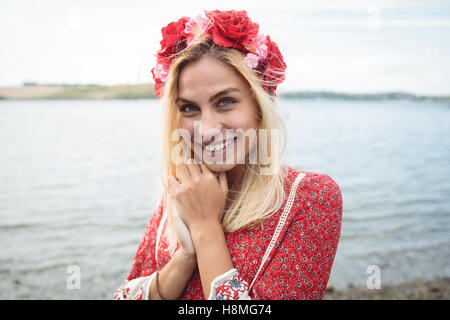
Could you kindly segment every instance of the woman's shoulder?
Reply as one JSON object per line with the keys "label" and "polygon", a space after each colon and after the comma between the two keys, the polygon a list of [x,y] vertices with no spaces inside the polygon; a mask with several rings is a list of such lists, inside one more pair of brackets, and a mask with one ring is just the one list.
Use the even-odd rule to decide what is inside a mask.
{"label": "woman's shoulder", "polygon": [[291,187],[297,177],[301,178],[296,191],[296,199],[300,200],[306,197],[309,202],[316,202],[320,204],[324,203],[325,206],[338,206],[342,207],[342,193],[338,184],[329,174],[318,172],[301,170],[290,166],[286,166],[287,172],[287,184]]}
{"label": "woman's shoulder", "polygon": [[[291,168],[290,175],[295,179],[300,173],[302,178],[297,188],[292,206],[292,218],[291,227],[300,232],[309,233],[304,230],[308,230],[314,234],[318,233],[328,235],[325,237],[339,239],[340,227],[342,222],[343,204],[341,191],[339,186],[335,180],[329,175],[325,173],[307,171]],[[297,225],[304,225],[306,229],[298,228]],[[304,224],[305,220],[308,223]]]}
{"label": "woman's shoulder", "polygon": [[310,171],[306,171],[302,170],[286,165],[285,168],[286,172],[285,176],[288,184],[293,184],[297,177],[301,178],[300,184],[303,188],[314,189],[318,189],[340,191],[340,188],[337,182],[329,175],[325,173]]}

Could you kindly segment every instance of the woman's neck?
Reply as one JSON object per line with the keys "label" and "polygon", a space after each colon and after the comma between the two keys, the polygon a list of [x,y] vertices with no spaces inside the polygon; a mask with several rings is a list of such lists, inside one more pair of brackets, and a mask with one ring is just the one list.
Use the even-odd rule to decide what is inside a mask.
{"label": "woman's neck", "polygon": [[226,172],[229,192],[227,198],[225,208],[225,212],[230,207],[237,194],[237,193],[241,186],[245,173],[245,167],[247,167],[243,164],[239,164],[230,170]]}
{"label": "woman's neck", "polygon": [[228,185],[228,189],[234,191],[235,191],[239,190],[245,174],[245,165],[243,164],[238,164],[230,170],[226,172]]}

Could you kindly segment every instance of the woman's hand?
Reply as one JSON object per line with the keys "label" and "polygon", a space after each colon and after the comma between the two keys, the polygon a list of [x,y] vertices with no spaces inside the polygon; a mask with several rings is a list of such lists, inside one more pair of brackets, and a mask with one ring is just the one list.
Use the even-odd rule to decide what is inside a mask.
{"label": "woman's hand", "polygon": [[187,256],[187,257],[194,258],[196,254],[195,249],[189,230],[179,215],[178,210],[175,205],[173,215],[175,231],[180,246],[179,250]]}
{"label": "woman's hand", "polygon": [[225,172],[221,172],[217,175],[211,171],[203,164],[196,164],[191,161],[186,164],[181,164],[177,166],[177,180],[174,176],[169,176],[167,182],[171,198],[174,202],[176,208],[181,219],[186,225],[190,232],[194,229],[210,226],[212,222],[220,224],[226,202],[228,191],[228,186]]}

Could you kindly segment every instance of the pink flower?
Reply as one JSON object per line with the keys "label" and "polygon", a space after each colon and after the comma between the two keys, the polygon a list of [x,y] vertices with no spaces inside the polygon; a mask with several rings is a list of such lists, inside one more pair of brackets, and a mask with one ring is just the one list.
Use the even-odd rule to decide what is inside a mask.
{"label": "pink flower", "polygon": [[258,48],[264,45],[266,45],[266,38],[263,34],[259,34],[253,39],[249,39],[249,41],[245,42],[244,45],[247,50],[254,53],[256,52]]}
{"label": "pink flower", "polygon": [[265,59],[267,57],[268,53],[268,48],[266,44],[261,44],[263,45],[258,46],[255,51],[258,56],[263,59]]}
{"label": "pink flower", "polygon": [[245,58],[245,62],[250,69],[255,69],[258,65],[259,61],[259,57],[256,55],[252,53],[248,53]]}
{"label": "pink flower", "polygon": [[256,38],[255,38],[253,42],[255,43],[258,48],[260,46],[266,44],[266,39],[265,35],[261,34],[258,34]]}
{"label": "pink flower", "polygon": [[191,19],[186,23],[184,31],[187,37],[187,46],[188,46],[193,42],[199,38],[204,32],[205,34],[209,21],[209,20],[198,15],[196,18]]}
{"label": "pink flower", "polygon": [[168,74],[169,68],[170,67],[164,64],[157,64],[153,71],[154,77],[155,77],[161,80],[161,82],[166,82]]}

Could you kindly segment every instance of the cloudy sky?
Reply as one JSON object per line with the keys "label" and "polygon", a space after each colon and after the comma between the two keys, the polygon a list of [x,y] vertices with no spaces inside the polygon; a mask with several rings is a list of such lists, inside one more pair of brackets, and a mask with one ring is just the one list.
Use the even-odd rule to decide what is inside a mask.
{"label": "cloudy sky", "polygon": [[158,50],[162,27],[182,16],[196,16],[206,10],[226,10],[233,9],[246,10],[253,21],[260,23],[260,31],[271,36],[278,44],[288,65],[287,79],[279,90],[328,90],[352,93],[367,92],[405,91],[418,94],[450,94],[450,1],[394,1],[369,0],[343,1],[259,0],[255,1],[231,0],[218,2],[199,0],[180,1],[128,0],[1,0],[0,5],[0,86],[20,85],[24,82],[55,83],[95,83],[108,85],[146,83],[152,81],[150,71],[155,62],[154,54]]}

